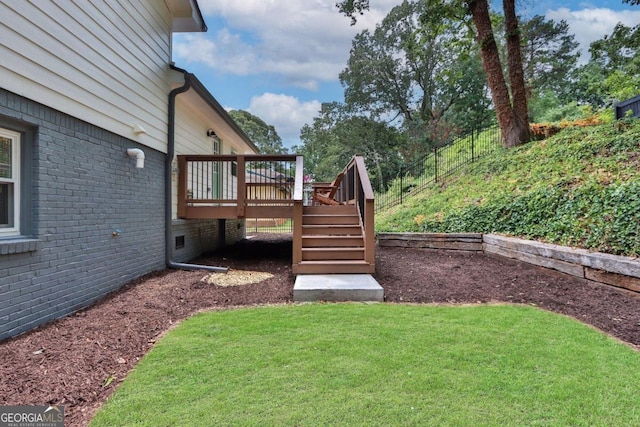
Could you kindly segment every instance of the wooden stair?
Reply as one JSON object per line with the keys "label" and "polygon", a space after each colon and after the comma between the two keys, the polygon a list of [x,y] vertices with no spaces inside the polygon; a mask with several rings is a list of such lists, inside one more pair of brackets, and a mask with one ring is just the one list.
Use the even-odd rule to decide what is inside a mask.
{"label": "wooden stair", "polygon": [[302,222],[302,239],[300,263],[293,266],[294,274],[354,274],[373,273],[375,267],[365,260],[365,243],[361,220],[355,205],[322,205],[303,207]]}

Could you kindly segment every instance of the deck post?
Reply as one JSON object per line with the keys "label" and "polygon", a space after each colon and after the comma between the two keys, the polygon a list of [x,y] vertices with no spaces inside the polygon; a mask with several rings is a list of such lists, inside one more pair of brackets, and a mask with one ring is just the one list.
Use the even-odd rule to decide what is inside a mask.
{"label": "deck post", "polygon": [[181,155],[177,156],[178,164],[178,177],[177,200],[177,218],[185,218],[186,214],[187,200],[186,202],[187,194],[187,160]]}
{"label": "deck post", "polygon": [[293,258],[292,263],[293,265],[294,275],[298,265],[302,262],[302,238],[303,200],[303,177],[304,173],[302,156],[296,156],[296,168],[294,186],[293,199],[294,203],[293,208]]}
{"label": "deck post", "polygon": [[303,209],[303,205],[302,201],[295,201],[293,209],[293,258],[292,263],[294,269],[299,265],[302,260],[302,227]]}
{"label": "deck post", "polygon": [[365,260],[368,264],[372,273],[375,271],[375,208],[374,195],[364,161],[363,156],[354,156],[355,168],[359,178],[358,182],[361,187],[363,202],[363,218],[365,253]]}
{"label": "deck post", "polygon": [[365,260],[371,267],[372,265],[372,270],[375,269],[375,242],[374,209],[374,200],[370,199],[365,201],[365,228],[364,232],[365,252]]}
{"label": "deck post", "polygon": [[238,155],[237,158],[237,218],[245,218],[246,198],[247,194],[246,187],[246,172],[245,155]]}

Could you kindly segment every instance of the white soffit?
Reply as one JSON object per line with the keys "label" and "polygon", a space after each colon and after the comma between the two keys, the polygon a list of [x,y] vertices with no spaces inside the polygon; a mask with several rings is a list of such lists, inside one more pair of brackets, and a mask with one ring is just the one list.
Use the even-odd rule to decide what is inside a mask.
{"label": "white soffit", "polygon": [[172,32],[206,32],[207,28],[198,5],[197,0],[165,0],[168,7],[172,15]]}

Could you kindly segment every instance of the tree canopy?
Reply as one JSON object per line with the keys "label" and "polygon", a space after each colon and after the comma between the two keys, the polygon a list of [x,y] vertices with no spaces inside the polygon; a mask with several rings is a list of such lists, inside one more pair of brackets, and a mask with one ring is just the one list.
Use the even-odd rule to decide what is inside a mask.
{"label": "tree canopy", "polygon": [[403,153],[405,145],[404,135],[394,127],[376,120],[349,112],[344,104],[334,102],[323,104],[319,116],[315,118],[312,125],[305,125],[301,131],[301,139],[303,144],[299,147],[294,147],[294,151],[305,156],[305,174],[312,174],[316,181],[331,181],[348,162],[353,155],[358,154],[363,155],[374,189],[384,191],[389,181],[394,178],[404,160]]}
{"label": "tree canopy", "polygon": [[[506,147],[523,144],[529,140],[528,109],[521,50],[520,29],[515,9],[515,0],[503,0],[506,47],[507,45],[506,66],[508,81],[505,76],[492,24],[488,0],[453,0],[446,2],[435,0],[425,0],[426,10],[423,15],[430,24],[430,28],[437,28],[436,19],[440,19],[442,23],[447,20],[464,20],[466,16],[471,16],[475,29],[476,38],[497,118]],[[369,6],[368,0],[344,0],[336,4],[340,11],[355,20],[358,13],[363,13]],[[457,14],[460,10],[464,15]]]}
{"label": "tree canopy", "polygon": [[[339,75],[345,90],[345,101],[348,107],[374,119],[398,123],[413,136],[417,144],[432,146],[456,128],[465,131],[485,125],[488,102],[481,102],[485,96],[485,80],[477,53],[465,25],[456,19],[440,18],[433,26],[425,21],[431,20],[427,0],[405,1],[393,9],[373,32],[365,30],[355,37],[346,69]],[[470,115],[463,119],[454,113],[464,108]]]}
{"label": "tree canopy", "polygon": [[261,154],[285,154],[289,151],[284,147],[281,139],[273,126],[268,124],[258,117],[244,110],[232,110],[228,113],[254,143],[259,150]]}
{"label": "tree canopy", "polygon": [[567,22],[563,20],[559,22],[547,20],[544,16],[537,15],[530,19],[522,22],[523,46],[523,65],[527,89],[531,96],[535,92],[553,91],[564,96],[568,95],[566,80],[576,66],[580,54],[578,50],[579,43],[575,40],[575,36],[569,33],[569,27]]}
{"label": "tree canopy", "polygon": [[[388,184],[397,163],[415,161],[433,146],[445,143],[449,134],[467,131],[497,119],[506,147],[529,142],[530,120],[555,121],[588,118],[595,111],[611,116],[611,104],[637,95],[640,91],[640,25],[632,28],[619,23],[611,33],[592,43],[589,50],[590,60],[585,64],[579,64],[578,44],[566,21],[553,21],[539,15],[524,21],[517,16],[515,0],[503,0],[500,14],[490,11],[488,0],[406,0],[393,9],[374,30],[361,32],[354,38],[347,66],[339,76],[345,90],[345,103],[326,104],[312,126],[305,126],[302,132],[303,154],[313,157],[317,175],[329,180],[336,174],[336,164],[344,164],[353,153],[361,152],[377,177],[376,188],[382,190]],[[369,8],[369,0],[342,0],[337,3],[339,10],[354,21]],[[638,5],[639,0],[625,0],[629,4]]]}
{"label": "tree canopy", "polygon": [[608,107],[615,103],[634,96],[640,93],[640,25],[630,28],[618,22],[610,35],[606,35],[601,39],[594,41],[590,46],[591,59],[588,63],[578,68],[572,81],[567,82],[567,86],[571,88],[574,99],[580,103],[589,105],[595,108]]}

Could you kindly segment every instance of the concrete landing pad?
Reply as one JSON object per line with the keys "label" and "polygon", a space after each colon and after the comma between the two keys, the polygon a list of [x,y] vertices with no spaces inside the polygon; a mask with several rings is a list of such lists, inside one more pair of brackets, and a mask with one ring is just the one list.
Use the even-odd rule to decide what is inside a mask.
{"label": "concrete landing pad", "polygon": [[293,301],[298,302],[323,301],[371,301],[382,302],[384,299],[384,290],[370,274],[324,274],[322,275],[297,275],[293,292]]}

